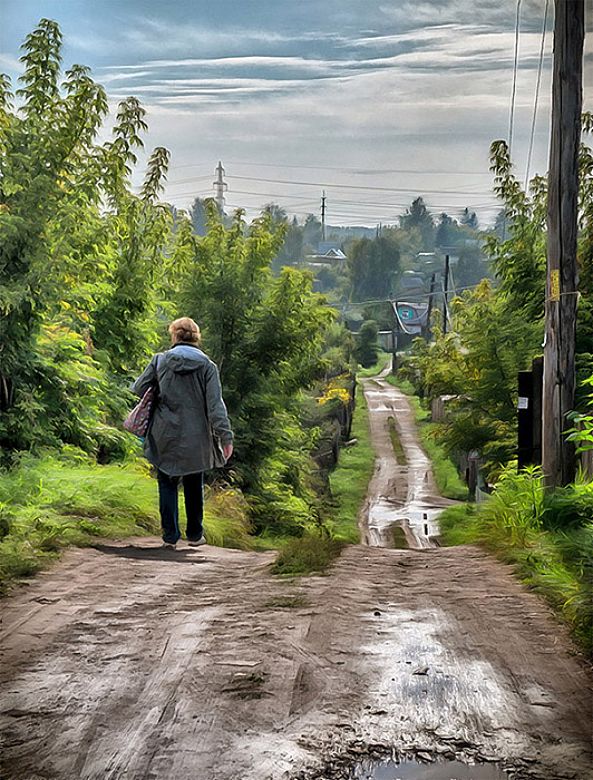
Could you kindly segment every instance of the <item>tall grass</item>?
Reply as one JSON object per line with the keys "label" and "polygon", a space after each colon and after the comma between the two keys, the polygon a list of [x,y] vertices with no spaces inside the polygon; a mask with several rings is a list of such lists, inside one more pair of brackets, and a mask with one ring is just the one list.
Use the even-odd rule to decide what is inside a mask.
{"label": "tall grass", "polygon": [[[90,545],[99,538],[122,538],[135,535],[160,534],[156,483],[144,462],[131,462],[122,464],[98,465],[79,452],[65,449],[61,456],[53,454],[39,458],[23,457],[19,465],[9,471],[0,472],[0,591],[5,591],[14,579],[31,575],[57,557],[60,550],[69,545]],[[206,534],[210,543],[235,547],[250,547],[245,503],[241,496],[230,491],[224,495],[212,492],[207,496],[205,518]]]}
{"label": "tall grass", "polygon": [[459,506],[447,509],[440,516],[441,540],[447,545],[481,543],[506,562],[513,564],[522,581],[545,597],[562,618],[569,624],[578,643],[589,656],[593,656],[593,482],[581,482],[552,492],[546,491],[541,469],[529,468],[517,473],[515,467],[509,467],[503,473],[491,497],[484,504]]}
{"label": "tall grass", "polygon": [[272,566],[273,574],[288,576],[297,576],[316,573],[324,573],[342,550],[345,542],[318,531],[311,530],[306,532],[303,536],[289,540],[281,549]]}
{"label": "tall grass", "polygon": [[362,388],[359,384],[356,391],[356,406],[353,419],[351,434],[357,443],[341,449],[338,464],[329,477],[332,500],[332,519],[329,525],[335,537],[348,543],[358,543],[360,539],[358,524],[358,518],[367,493],[368,485],[374,470],[375,455],[371,442],[369,423],[369,414]]}

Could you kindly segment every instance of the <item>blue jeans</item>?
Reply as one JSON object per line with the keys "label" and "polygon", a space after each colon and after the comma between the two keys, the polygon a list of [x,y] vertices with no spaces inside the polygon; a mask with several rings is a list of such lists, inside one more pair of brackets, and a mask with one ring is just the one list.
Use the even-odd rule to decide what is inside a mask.
{"label": "blue jeans", "polygon": [[159,470],[158,474],[159,496],[159,504],[164,542],[175,544],[181,536],[178,514],[178,487],[181,480],[183,483],[187,522],[187,539],[195,541],[201,538],[203,533],[204,485],[204,476],[202,472],[186,475],[182,477],[172,477]]}

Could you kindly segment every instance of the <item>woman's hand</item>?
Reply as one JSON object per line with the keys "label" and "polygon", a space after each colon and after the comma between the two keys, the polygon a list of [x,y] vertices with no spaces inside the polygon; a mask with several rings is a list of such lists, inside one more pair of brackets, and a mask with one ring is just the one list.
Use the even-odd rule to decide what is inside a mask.
{"label": "woman's hand", "polygon": [[228,461],[230,458],[233,452],[233,446],[232,442],[227,444],[223,445],[223,452],[226,460]]}

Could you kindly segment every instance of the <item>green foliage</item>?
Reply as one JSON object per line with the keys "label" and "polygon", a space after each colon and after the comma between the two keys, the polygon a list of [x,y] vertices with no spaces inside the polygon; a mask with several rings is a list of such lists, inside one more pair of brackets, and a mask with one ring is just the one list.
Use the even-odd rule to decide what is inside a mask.
{"label": "green foliage", "polygon": [[[579,163],[580,181],[579,197],[580,217],[580,237],[577,254],[580,298],[577,309],[576,352],[577,377],[581,382],[593,374],[593,150],[583,142],[580,149]],[[583,118],[583,133],[590,136],[593,132],[593,113],[584,113]],[[584,394],[577,398],[578,408],[582,408],[586,402]]]}
{"label": "green foliage", "polygon": [[354,240],[347,251],[347,266],[351,289],[351,300],[362,301],[367,299],[384,298],[390,295],[395,288],[396,282],[400,272],[400,253],[397,241],[390,235],[378,237],[372,240],[365,238]]}
{"label": "green foliage", "polygon": [[357,343],[354,351],[354,355],[357,360],[365,369],[375,365],[377,361],[379,353],[378,338],[378,328],[376,322],[368,320],[363,323],[357,336]]}
{"label": "green foliage", "polygon": [[71,544],[88,544],[98,537],[114,538],[157,531],[159,525],[154,497],[156,487],[143,468],[132,465],[95,466],[81,451],[75,451],[59,460],[48,456],[41,459],[23,458],[19,466],[0,474],[0,506],[8,519],[9,531],[0,542],[0,588],[6,588],[13,578],[30,575],[53,559],[61,547]]}
{"label": "green foliage", "polygon": [[468,497],[468,488],[461,478],[457,468],[444,448],[438,442],[436,434],[437,430],[435,424],[425,423],[420,430],[422,445],[431,462],[436,483],[440,494],[448,498],[462,501],[466,501]]}
{"label": "green foliage", "polygon": [[549,492],[545,490],[541,469],[531,468],[517,474],[515,466],[510,466],[503,473],[491,497],[483,505],[447,508],[439,517],[442,541],[446,544],[480,543],[485,545],[505,561],[513,564],[523,581],[545,597],[570,626],[576,639],[589,656],[593,653],[593,527],[591,520],[593,505],[593,483],[587,482]]}
{"label": "green foliage", "polygon": [[[105,91],[91,79],[88,68],[76,64],[61,74],[61,33],[55,22],[43,19],[25,41],[18,109],[14,110],[8,79],[0,77],[0,324],[0,412],[0,443],[7,453],[66,441],[93,450],[123,405],[107,401],[113,393],[104,392],[111,372],[116,385],[125,385],[155,341],[154,326],[148,322],[156,309],[152,286],[168,240],[168,210],[154,202],[167,169],[168,151],[156,148],[150,159],[140,199],[129,193],[129,178],[145,126],[143,109],[134,97],[120,103],[111,139],[99,144],[97,139],[108,110]],[[93,354],[98,346],[103,356]],[[114,394],[122,401],[121,390]]]}
{"label": "green foliage", "polygon": [[[593,449],[593,414],[585,414],[575,411],[568,416],[573,426],[566,431],[568,439],[576,444],[576,453],[588,451]],[[593,374],[582,382],[583,387],[593,387]],[[593,393],[586,395],[588,402],[588,406],[593,408]]]}
{"label": "green foliage", "polygon": [[[273,204],[249,226],[240,211],[229,220],[211,199],[194,203],[193,224],[188,216],[158,201],[169,166],[169,152],[159,147],[150,154],[139,196],[131,193],[130,180],[147,127],[144,109],[134,96],[120,103],[110,136],[103,141],[107,104],[105,93],[92,79],[87,68],[75,65],[61,74],[61,33],[56,23],[43,19],[24,44],[22,88],[16,110],[8,79],[0,77],[0,340],[0,441],[6,461],[17,460],[19,451],[79,447],[102,463],[128,458],[138,450],[136,441],[119,427],[131,400],[127,387],[154,351],[165,344],[166,324],[173,316],[191,315],[201,324],[206,349],[220,367],[223,388],[238,440],[232,468],[224,478],[249,496],[239,515],[249,514],[258,532],[266,528],[282,534],[300,534],[306,525],[320,522],[311,452],[318,432],[301,424],[301,392],[331,369],[343,371],[352,347],[343,329],[332,335],[332,353],[326,350],[325,334],[335,318],[323,299],[312,291],[312,276],[292,268],[272,275],[273,264],[287,248],[286,235],[299,232]],[[228,528],[219,527],[220,539],[235,538],[240,546],[247,546],[248,529],[228,516]],[[313,217],[301,229],[300,240],[311,241],[320,225]]]}
{"label": "green foliage", "polygon": [[445,335],[436,330],[436,340],[432,345],[417,339],[402,366],[402,375],[412,381],[417,391],[430,400],[444,394],[457,396],[448,406],[449,414],[445,422],[440,425],[438,438],[450,454],[477,450],[482,451],[491,469],[513,457],[516,445],[516,377],[519,370],[527,369],[540,348],[541,328],[539,323],[526,321],[523,314],[512,308],[506,296],[499,293],[485,280],[474,290],[467,292],[452,302],[453,331]]}
{"label": "green foliage", "polygon": [[284,268],[278,276],[272,276],[271,267],[282,241],[283,227],[275,229],[272,214],[268,212],[247,227],[241,211],[237,212],[230,227],[223,225],[215,210],[211,208],[209,229],[205,236],[196,241],[195,254],[184,270],[180,284],[179,310],[195,318],[202,327],[207,351],[219,365],[227,404],[236,434],[236,480],[249,495],[255,530],[299,534],[306,524],[317,519],[316,500],[311,484],[310,454],[314,433],[303,430],[299,417],[298,393],[324,371],[322,356],[325,330],[333,323],[333,314],[324,304],[323,298],[312,291],[312,276],[292,268]]}
{"label": "green foliage", "polygon": [[401,227],[406,230],[418,230],[421,237],[421,251],[429,252],[434,248],[435,236],[435,228],[433,219],[424,202],[423,198],[417,197],[412,203],[400,220]]}
{"label": "green foliage", "polygon": [[206,495],[204,525],[208,544],[220,547],[248,550],[254,548],[253,539],[250,534],[252,529],[249,517],[249,509],[247,501],[240,491],[230,488],[222,490],[218,489],[209,489]]}
{"label": "green foliage", "polygon": [[521,312],[532,321],[542,317],[545,291],[546,243],[545,229],[547,209],[546,179],[537,176],[530,182],[530,194],[524,192],[512,171],[512,165],[506,141],[495,141],[491,147],[491,169],[495,175],[494,190],[504,203],[507,223],[505,240],[498,239],[496,235],[491,235],[486,239],[487,251],[492,259],[495,272],[501,284],[501,289],[513,309]]}
{"label": "green foliage", "polygon": [[358,518],[366,497],[368,485],[374,470],[374,452],[371,442],[367,407],[360,384],[357,389],[356,404],[351,433],[352,438],[357,442],[341,450],[338,464],[329,476],[332,501],[332,520],[330,527],[334,537],[350,543],[358,543],[360,539],[358,524]]}
{"label": "green foliage", "polygon": [[272,567],[273,574],[288,576],[298,576],[325,573],[330,565],[341,553],[344,543],[325,534],[311,531],[300,537],[288,541],[281,549]]}
{"label": "green foliage", "polygon": [[378,349],[377,361],[372,365],[367,368],[357,368],[356,374],[358,378],[363,378],[376,376],[380,373],[390,364],[392,357],[391,353],[388,353]]}
{"label": "green foliage", "polygon": [[[14,579],[33,574],[55,558],[60,549],[71,544],[90,545],[103,538],[115,538],[160,533],[156,496],[158,487],[145,466],[136,461],[100,466],[79,449],[64,448],[60,457],[48,455],[38,458],[23,455],[18,466],[0,473],[0,592],[6,589]],[[205,531],[209,544],[247,549],[252,546],[247,503],[239,491],[210,489],[206,494]]]}
{"label": "green foliage", "polygon": [[593,521],[593,482],[585,480],[581,483],[573,484],[544,493],[542,512],[542,526],[549,530],[558,531],[584,527]]}
{"label": "green foliage", "polygon": [[[485,248],[496,274],[496,286],[486,280],[451,303],[452,326],[446,335],[434,328],[435,342],[431,344],[416,340],[400,371],[421,396],[431,399],[443,394],[456,396],[447,406],[447,417],[437,430],[437,438],[451,456],[476,450],[483,456],[490,479],[514,456],[516,449],[516,387],[518,371],[530,369],[533,358],[541,352],[546,275],[546,221],[547,203],[546,182],[543,177],[534,177],[526,193],[514,174],[508,148],[503,140],[491,145],[491,169],[494,174],[494,189],[504,203],[504,210],[495,230],[485,236]],[[590,375],[593,368],[593,314],[587,294],[593,290],[593,155],[590,148],[583,143],[580,154],[580,230],[578,255],[581,271],[580,289],[583,294],[578,310],[577,370],[580,381]],[[585,396],[583,392],[577,399],[579,412],[574,414],[569,437],[585,448],[590,444],[590,415],[584,414]],[[456,229],[452,219],[442,214],[439,229],[441,238],[451,238]],[[593,126],[593,119],[586,113],[583,117],[583,130],[588,133]],[[462,271],[471,276],[470,262]]]}
{"label": "green foliage", "polygon": [[471,544],[479,541],[479,532],[477,522],[476,508],[474,504],[467,503],[464,503],[448,507],[438,515],[439,531],[439,539],[441,543],[447,546],[455,546],[463,544]]}

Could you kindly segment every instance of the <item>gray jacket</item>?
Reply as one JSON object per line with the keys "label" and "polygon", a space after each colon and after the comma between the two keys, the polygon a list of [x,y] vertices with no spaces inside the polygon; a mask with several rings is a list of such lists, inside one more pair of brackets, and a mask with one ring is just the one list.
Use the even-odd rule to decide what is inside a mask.
{"label": "gray jacket", "polygon": [[132,385],[132,392],[141,397],[157,378],[159,389],[159,399],[144,446],[145,455],[150,462],[169,476],[178,476],[205,471],[213,467],[212,431],[219,437],[223,445],[232,442],[233,435],[223,399],[218,370],[215,364],[198,348],[188,344],[177,344],[167,351],[154,356],[143,373]]}

